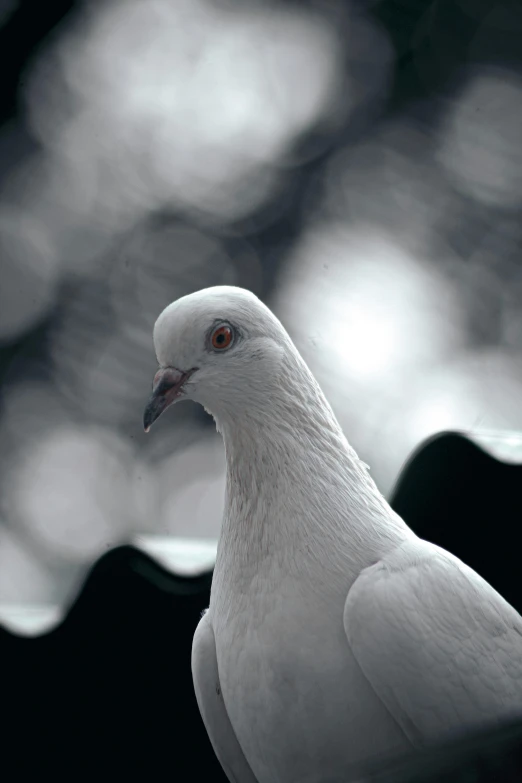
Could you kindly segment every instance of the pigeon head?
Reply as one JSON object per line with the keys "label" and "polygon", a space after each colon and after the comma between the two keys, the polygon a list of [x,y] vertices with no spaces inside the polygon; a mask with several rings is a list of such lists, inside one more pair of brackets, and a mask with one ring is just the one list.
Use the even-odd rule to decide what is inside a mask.
{"label": "pigeon head", "polygon": [[153,422],[171,405],[183,399],[191,399],[201,404],[216,417],[238,414],[246,406],[251,406],[262,400],[278,384],[284,364],[284,357],[291,343],[282,325],[266,306],[253,293],[237,287],[220,286],[202,290],[173,302],[159,315],[154,328],[154,345],[159,366],[153,382],[153,391],[144,413],[144,427],[147,432]]}

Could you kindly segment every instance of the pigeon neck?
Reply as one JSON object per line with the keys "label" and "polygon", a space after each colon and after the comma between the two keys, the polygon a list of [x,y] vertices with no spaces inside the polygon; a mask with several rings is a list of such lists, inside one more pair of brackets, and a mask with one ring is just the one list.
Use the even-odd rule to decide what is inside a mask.
{"label": "pigeon neck", "polygon": [[257,406],[255,411],[241,411],[235,417],[227,417],[220,422],[227,458],[227,487],[220,556],[230,563],[255,565],[262,558],[273,555],[280,558],[286,550],[289,560],[295,560],[296,551],[306,552],[320,564],[322,552],[327,552],[330,565],[337,559],[337,566],[345,572],[350,562],[357,571],[373,562],[404,537],[405,525],[392,511],[378,490],[364,465],[347,442],[333,413],[311,373],[302,362],[295,383],[291,385],[288,380],[266,402],[266,408]]}

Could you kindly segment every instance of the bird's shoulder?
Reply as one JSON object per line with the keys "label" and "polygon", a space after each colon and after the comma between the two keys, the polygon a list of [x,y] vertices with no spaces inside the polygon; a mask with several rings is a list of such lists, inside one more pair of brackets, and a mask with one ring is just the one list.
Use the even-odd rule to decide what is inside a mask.
{"label": "bird's shoulder", "polygon": [[[405,614],[422,606],[427,611],[431,610],[430,617],[433,623],[448,621],[445,627],[459,628],[467,638],[471,630],[470,621],[475,618],[475,630],[486,631],[496,637],[513,628],[522,634],[522,619],[516,610],[482,577],[458,558],[447,551],[430,542],[411,536],[373,565],[363,570],[351,588],[347,601],[347,606],[355,609],[361,601],[372,601],[380,605],[385,605],[396,614]],[[439,631],[444,632],[444,626]]]}
{"label": "bird's shoulder", "polygon": [[481,577],[457,558],[433,544],[412,536],[379,561],[362,572],[349,591],[344,610],[344,624],[348,642],[360,666],[377,693],[413,740],[422,740],[450,727],[495,718],[516,709],[522,710],[522,620],[519,614]]}

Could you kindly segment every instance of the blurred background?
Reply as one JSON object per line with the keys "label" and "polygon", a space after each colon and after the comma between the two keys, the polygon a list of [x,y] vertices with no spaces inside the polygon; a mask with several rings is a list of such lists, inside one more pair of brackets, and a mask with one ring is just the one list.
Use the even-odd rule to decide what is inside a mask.
{"label": "blurred background", "polygon": [[191,402],[174,407],[148,436],[142,432],[142,413],[156,367],[151,330],[160,311],[173,299],[206,286],[231,283],[252,289],[279,315],[327,394],[350,442],[369,465],[382,492],[389,493],[406,457],[421,440],[442,429],[522,430],[522,46],[522,6],[518,0],[285,0],[98,0],[43,2],[0,0],[0,602],[62,604],[71,598],[85,569],[104,551],[137,535],[218,537],[224,485],[224,450],[211,418]]}

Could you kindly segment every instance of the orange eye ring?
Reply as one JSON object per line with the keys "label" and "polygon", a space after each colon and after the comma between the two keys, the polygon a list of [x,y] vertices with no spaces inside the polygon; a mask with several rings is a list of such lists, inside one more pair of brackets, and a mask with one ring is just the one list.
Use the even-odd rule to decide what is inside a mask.
{"label": "orange eye ring", "polygon": [[218,351],[227,349],[231,344],[233,340],[233,332],[230,326],[226,325],[221,325],[214,330],[211,336],[211,343],[213,348]]}

